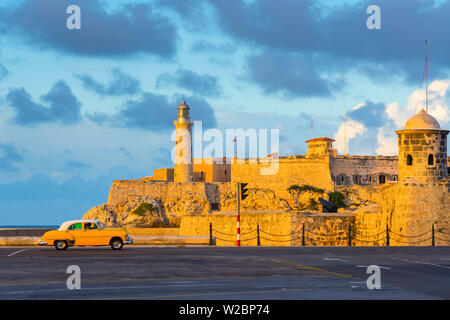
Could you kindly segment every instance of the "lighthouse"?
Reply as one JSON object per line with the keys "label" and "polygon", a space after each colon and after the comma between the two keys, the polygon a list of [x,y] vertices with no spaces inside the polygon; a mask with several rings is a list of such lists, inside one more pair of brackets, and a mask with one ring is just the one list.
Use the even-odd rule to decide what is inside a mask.
{"label": "lighthouse", "polygon": [[177,120],[173,122],[176,128],[175,143],[175,153],[174,176],[174,182],[191,182],[192,180],[193,167],[192,162],[192,132],[191,128],[193,123],[190,119],[190,108],[183,100],[178,107],[177,114],[178,112]]}

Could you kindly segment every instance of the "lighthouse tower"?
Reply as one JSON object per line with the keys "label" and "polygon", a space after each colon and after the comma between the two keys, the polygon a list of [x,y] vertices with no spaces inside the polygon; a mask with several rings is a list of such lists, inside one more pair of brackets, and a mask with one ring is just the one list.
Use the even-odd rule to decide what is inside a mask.
{"label": "lighthouse tower", "polygon": [[192,132],[191,128],[193,123],[190,119],[189,111],[190,109],[186,102],[182,101],[178,108],[178,117],[174,124],[176,128],[175,149],[174,182],[191,182],[193,169],[192,162]]}

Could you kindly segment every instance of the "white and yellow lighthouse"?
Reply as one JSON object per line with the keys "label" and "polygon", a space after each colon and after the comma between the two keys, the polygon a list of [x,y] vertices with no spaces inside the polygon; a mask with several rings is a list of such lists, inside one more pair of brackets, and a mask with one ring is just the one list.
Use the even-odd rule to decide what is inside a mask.
{"label": "white and yellow lighthouse", "polygon": [[178,108],[178,117],[174,124],[176,128],[175,143],[175,148],[174,181],[177,182],[191,182],[193,173],[192,156],[192,132],[191,128],[193,123],[190,119],[189,113],[190,109],[186,102],[182,101]]}

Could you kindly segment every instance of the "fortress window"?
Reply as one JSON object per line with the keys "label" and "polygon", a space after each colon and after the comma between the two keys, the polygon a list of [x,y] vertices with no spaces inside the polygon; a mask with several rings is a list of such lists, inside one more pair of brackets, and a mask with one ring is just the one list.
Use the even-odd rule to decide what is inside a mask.
{"label": "fortress window", "polygon": [[227,170],[225,170],[225,175],[227,175]]}
{"label": "fortress window", "polygon": [[372,177],[370,175],[369,177],[369,181],[371,184],[372,180]]}
{"label": "fortress window", "polygon": [[406,165],[411,166],[413,161],[413,159],[411,155],[407,155],[406,164]]}
{"label": "fortress window", "polygon": [[428,165],[434,165],[434,157],[431,153],[428,157]]}
{"label": "fortress window", "polygon": [[385,175],[380,175],[379,178],[379,182],[380,184],[384,184],[386,181]]}
{"label": "fortress window", "polygon": [[353,179],[354,184],[358,184],[358,177],[359,176],[355,175],[354,174]]}

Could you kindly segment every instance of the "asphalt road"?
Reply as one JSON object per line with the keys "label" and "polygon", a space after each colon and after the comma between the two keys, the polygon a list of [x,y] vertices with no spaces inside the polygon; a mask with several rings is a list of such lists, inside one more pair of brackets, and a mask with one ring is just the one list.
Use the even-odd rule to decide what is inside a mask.
{"label": "asphalt road", "polygon": [[[211,247],[151,247],[129,246],[119,251],[114,251],[109,248],[72,247],[65,251],[57,251],[51,247],[0,247],[0,299],[206,299],[410,299],[450,299],[450,247]],[[381,271],[381,289],[369,290],[366,285],[368,265],[378,265]],[[68,290],[66,282],[69,275],[66,271],[69,265],[78,265],[81,271],[81,289]]]}

